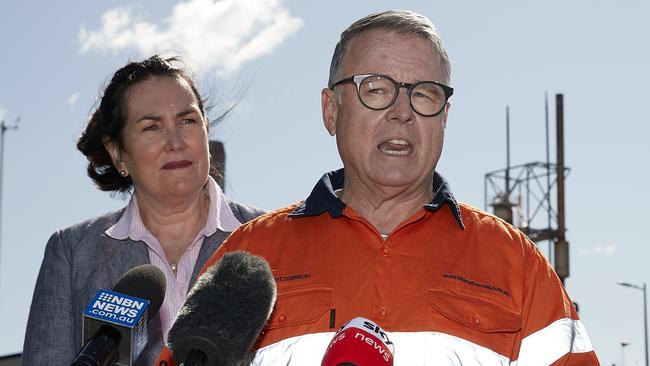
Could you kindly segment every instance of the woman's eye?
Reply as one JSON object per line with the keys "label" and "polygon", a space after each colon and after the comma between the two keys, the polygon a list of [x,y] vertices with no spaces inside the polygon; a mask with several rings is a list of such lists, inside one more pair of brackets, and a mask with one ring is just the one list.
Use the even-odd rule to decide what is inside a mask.
{"label": "woman's eye", "polygon": [[143,128],[142,132],[147,131],[154,131],[158,129],[158,125],[156,124],[152,124]]}

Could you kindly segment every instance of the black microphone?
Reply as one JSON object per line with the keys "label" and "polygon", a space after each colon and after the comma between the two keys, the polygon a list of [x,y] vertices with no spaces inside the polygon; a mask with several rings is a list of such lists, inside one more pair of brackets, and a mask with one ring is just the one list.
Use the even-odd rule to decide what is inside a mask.
{"label": "black microphone", "polygon": [[179,312],[168,334],[168,345],[178,363],[187,366],[231,366],[240,365],[246,358],[272,311],[276,296],[276,286],[269,264],[262,258],[243,251],[236,251],[226,254],[203,274],[191,290]]}
{"label": "black microphone", "polygon": [[162,271],[151,264],[146,264],[134,268],[126,272],[118,281],[111,292],[101,288],[88,305],[83,314],[84,320],[83,335],[84,343],[83,347],[73,360],[70,366],[101,366],[116,365],[131,366],[143,350],[148,340],[147,326],[148,318],[154,316],[158,311],[164,299],[166,287],[166,280]]}

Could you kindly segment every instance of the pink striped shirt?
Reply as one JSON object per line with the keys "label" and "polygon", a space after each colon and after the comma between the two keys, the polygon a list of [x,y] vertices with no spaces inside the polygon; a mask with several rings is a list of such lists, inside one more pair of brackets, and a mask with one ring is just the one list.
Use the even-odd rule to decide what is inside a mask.
{"label": "pink striped shirt", "polygon": [[161,321],[164,342],[167,343],[167,333],[176,316],[177,312],[182,305],[188,291],[189,284],[204,238],[213,234],[218,230],[230,232],[241,224],[235,216],[224,198],[224,194],[212,177],[209,177],[205,189],[210,201],[208,217],[205,227],[198,233],[179,261],[175,275],[169,262],[159,242],[145,226],[142,221],[136,196],[132,195],[131,199],[119,221],[105,232],[109,236],[118,240],[130,239],[134,241],[142,241],[147,245],[150,263],[162,270],[167,280],[166,292],[164,300],[158,313]]}

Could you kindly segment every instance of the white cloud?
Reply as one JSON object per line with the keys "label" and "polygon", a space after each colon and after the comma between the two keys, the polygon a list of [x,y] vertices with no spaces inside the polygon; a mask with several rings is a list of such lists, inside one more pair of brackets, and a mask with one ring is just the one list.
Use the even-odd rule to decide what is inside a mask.
{"label": "white cloud", "polygon": [[80,93],[76,92],[72,94],[67,98],[67,104],[72,107],[73,106],[75,105],[78,100],[80,96]]}
{"label": "white cloud", "polygon": [[269,53],[302,26],[302,20],[292,17],[278,0],[189,0],[175,5],[170,15],[158,24],[139,19],[130,8],[118,7],[103,13],[101,29],[95,31],[81,28],[79,34],[82,53],[94,50],[102,52],[115,52],[126,49],[135,49],[144,57],[157,53],[180,53],[196,71],[215,70],[221,74],[227,74],[237,70],[243,63]]}
{"label": "white cloud", "polygon": [[616,251],[616,246],[611,244],[605,244],[599,245],[594,247],[581,249],[578,254],[582,256],[587,255],[592,255],[604,257],[611,257]]}

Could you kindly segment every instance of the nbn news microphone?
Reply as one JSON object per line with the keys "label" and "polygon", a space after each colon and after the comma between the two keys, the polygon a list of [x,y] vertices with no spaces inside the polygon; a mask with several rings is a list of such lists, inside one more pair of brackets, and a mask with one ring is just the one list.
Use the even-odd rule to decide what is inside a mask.
{"label": "nbn news microphone", "polygon": [[115,285],[112,291],[100,289],[88,305],[83,314],[83,347],[72,362],[71,366],[105,366],[112,365],[131,366],[139,356],[148,341],[147,323],[149,318],[156,314],[164,299],[166,286],[166,279],[161,270],[150,264],[145,264],[134,268],[126,272]]}
{"label": "nbn news microphone", "polygon": [[394,347],[387,334],[382,328],[372,321],[362,317],[358,317],[351,320],[342,327],[333,337],[328,347],[322,360],[321,366],[365,366],[369,365],[376,366],[393,366],[393,361]]}

